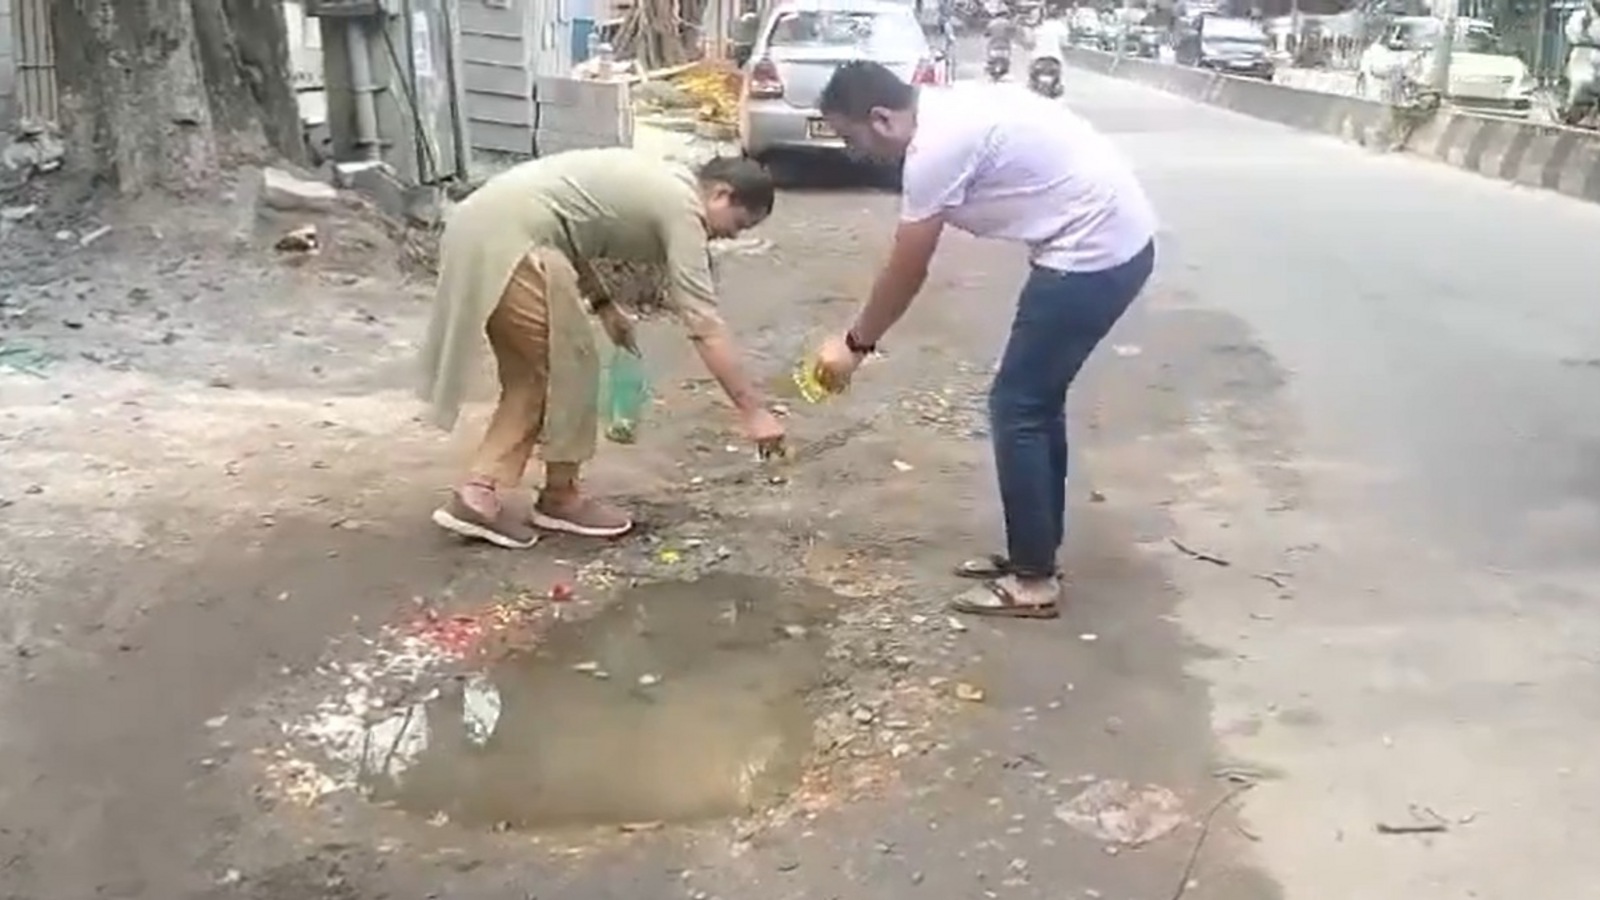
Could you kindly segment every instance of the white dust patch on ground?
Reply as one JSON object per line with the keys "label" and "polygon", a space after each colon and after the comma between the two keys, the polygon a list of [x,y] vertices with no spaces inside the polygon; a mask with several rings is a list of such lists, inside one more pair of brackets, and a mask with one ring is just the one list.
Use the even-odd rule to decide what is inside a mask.
{"label": "white dust patch on ground", "polygon": [[[318,666],[310,679],[324,695],[311,710],[282,724],[282,745],[264,752],[271,760],[264,773],[270,788],[279,795],[303,806],[312,806],[329,794],[342,791],[362,792],[369,778],[400,775],[427,746],[431,735],[425,705],[439,695],[436,684],[461,657],[421,638],[403,634],[393,627],[384,629],[376,639],[354,638],[362,653],[357,658],[331,659]],[[486,701],[498,710],[498,700]]]}

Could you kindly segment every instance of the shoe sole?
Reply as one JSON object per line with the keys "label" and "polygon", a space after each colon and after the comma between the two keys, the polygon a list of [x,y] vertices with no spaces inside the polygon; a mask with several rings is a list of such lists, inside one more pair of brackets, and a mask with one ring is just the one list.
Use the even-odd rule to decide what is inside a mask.
{"label": "shoe sole", "polygon": [[535,509],[530,517],[533,525],[547,530],[561,532],[585,537],[604,538],[620,537],[633,530],[635,524],[631,521],[620,527],[603,528],[588,526],[543,514]]}
{"label": "shoe sole", "polygon": [[527,541],[520,541],[483,526],[459,518],[442,508],[434,511],[432,521],[437,525],[461,537],[483,541],[507,549],[526,549],[535,545],[539,538],[537,534]]}

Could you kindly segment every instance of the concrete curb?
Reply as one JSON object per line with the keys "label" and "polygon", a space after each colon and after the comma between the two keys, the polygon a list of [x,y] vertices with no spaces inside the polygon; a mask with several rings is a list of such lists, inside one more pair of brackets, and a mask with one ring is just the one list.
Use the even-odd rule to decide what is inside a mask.
{"label": "concrete curb", "polygon": [[1375,101],[1225,75],[1073,47],[1067,51],[1067,62],[1075,67],[1140,83],[1174,94],[1302,130],[1325,133],[1381,150],[1404,150],[1495,179],[1554,191],[1578,199],[1600,203],[1600,134],[1553,125],[1496,118],[1446,109],[1413,126],[1403,122],[1391,107]]}
{"label": "concrete curb", "polygon": [[1591,202],[1600,202],[1600,135],[1560,126],[1499,119],[1458,112],[1444,112],[1415,128],[1405,145],[1408,151],[1495,179],[1549,190]]}

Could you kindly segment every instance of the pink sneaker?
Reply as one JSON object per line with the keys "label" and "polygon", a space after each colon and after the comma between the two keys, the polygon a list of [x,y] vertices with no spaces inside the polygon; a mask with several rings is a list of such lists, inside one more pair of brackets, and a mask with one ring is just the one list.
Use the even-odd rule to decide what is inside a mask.
{"label": "pink sneaker", "polygon": [[533,524],[544,529],[590,537],[608,538],[621,536],[632,530],[634,522],[626,512],[597,500],[581,496],[558,506],[542,495],[533,508],[531,518]]}
{"label": "pink sneaker", "polygon": [[539,535],[530,525],[509,512],[504,504],[499,504],[498,514],[492,517],[482,514],[465,503],[459,495],[453,492],[450,501],[433,513],[432,520],[441,527],[468,539],[480,540],[508,549],[525,549],[531,547],[538,541]]}

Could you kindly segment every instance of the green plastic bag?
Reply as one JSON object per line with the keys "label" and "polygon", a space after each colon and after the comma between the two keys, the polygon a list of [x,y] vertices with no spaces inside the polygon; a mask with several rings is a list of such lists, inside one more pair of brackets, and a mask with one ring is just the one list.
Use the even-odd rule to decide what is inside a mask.
{"label": "green plastic bag", "polygon": [[631,444],[636,441],[638,426],[650,397],[650,392],[642,358],[632,352],[613,346],[608,351],[602,367],[599,397],[601,426],[607,439],[619,444]]}

